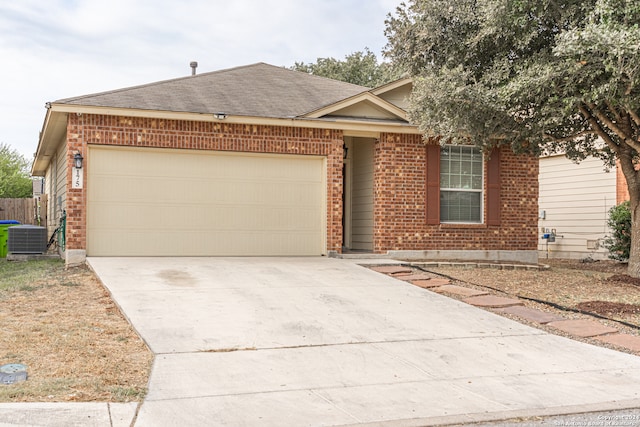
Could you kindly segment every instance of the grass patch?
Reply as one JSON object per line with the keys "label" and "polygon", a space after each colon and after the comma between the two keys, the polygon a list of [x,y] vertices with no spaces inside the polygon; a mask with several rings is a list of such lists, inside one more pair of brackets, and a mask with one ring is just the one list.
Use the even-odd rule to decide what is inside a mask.
{"label": "grass patch", "polygon": [[135,401],[142,401],[147,394],[147,390],[138,388],[130,387],[113,387],[109,389],[111,393],[116,398],[115,400],[124,402]]}
{"label": "grass patch", "polygon": [[5,259],[0,259],[0,291],[12,291],[16,290],[33,291],[40,285],[51,283],[55,283],[60,274],[64,273],[65,267],[64,262],[60,259],[35,260],[19,262],[8,261]]}
{"label": "grass patch", "polygon": [[73,392],[74,380],[67,378],[33,379],[28,378],[26,381],[0,387],[0,401],[28,401],[37,396],[37,400],[44,402],[51,399],[50,396],[62,393],[70,394]]}
{"label": "grass patch", "polygon": [[27,366],[28,379],[24,382],[8,385],[0,385],[0,402],[15,402],[106,401],[117,402],[141,400],[145,396],[152,359],[152,354],[121,313],[97,278],[86,266],[66,268],[60,259],[20,262],[9,262],[0,259],[0,325],[0,364],[19,363]]}
{"label": "grass patch", "polygon": [[64,282],[59,284],[62,286],[71,287],[81,286],[80,285],[79,283],[71,282]]}

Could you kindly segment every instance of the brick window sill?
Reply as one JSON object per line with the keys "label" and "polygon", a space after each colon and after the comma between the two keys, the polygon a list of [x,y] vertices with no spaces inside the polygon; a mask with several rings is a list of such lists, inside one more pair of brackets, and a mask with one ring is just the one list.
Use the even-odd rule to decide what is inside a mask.
{"label": "brick window sill", "polygon": [[441,229],[486,229],[488,228],[486,224],[476,224],[454,223],[441,223],[440,226]]}

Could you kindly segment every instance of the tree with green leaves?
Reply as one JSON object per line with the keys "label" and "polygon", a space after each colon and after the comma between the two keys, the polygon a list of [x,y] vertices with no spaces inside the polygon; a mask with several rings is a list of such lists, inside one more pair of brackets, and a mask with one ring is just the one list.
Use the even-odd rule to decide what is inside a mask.
{"label": "tree with green leaves", "polygon": [[316,63],[307,63],[297,62],[290,69],[337,80],[372,88],[377,87],[394,80],[398,78],[399,74],[394,71],[389,63],[378,63],[377,56],[367,48],[362,52],[356,52],[346,56],[344,61],[333,58],[318,58]]}
{"label": "tree with green leaves", "polygon": [[17,150],[13,149],[7,144],[0,144],[0,198],[24,198],[32,196],[33,189],[32,182],[29,175],[29,163]]}
{"label": "tree with green leaves", "polygon": [[610,167],[618,160],[628,185],[633,226],[628,274],[640,278],[640,173],[637,166],[640,150],[640,4],[637,0],[461,0],[454,3],[444,0],[411,0],[387,17],[385,33],[389,41],[384,54],[414,77],[414,91],[411,101],[410,118],[428,136],[442,136],[443,140],[472,142],[488,150],[497,145],[508,145],[516,152],[537,155],[546,152],[562,152],[577,162],[591,155],[600,158]]}
{"label": "tree with green leaves", "polygon": [[631,213],[629,207],[629,200],[613,207],[609,210],[607,224],[613,233],[604,241],[604,245],[609,251],[609,258],[627,263],[630,254],[631,240]]}

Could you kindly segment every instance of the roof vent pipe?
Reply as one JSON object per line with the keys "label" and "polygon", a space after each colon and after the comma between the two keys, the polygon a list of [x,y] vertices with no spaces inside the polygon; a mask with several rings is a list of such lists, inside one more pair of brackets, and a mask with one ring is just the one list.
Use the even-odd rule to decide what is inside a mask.
{"label": "roof vent pipe", "polygon": [[192,71],[192,76],[196,75],[196,69],[198,65],[198,62],[194,61],[190,62],[190,64]]}

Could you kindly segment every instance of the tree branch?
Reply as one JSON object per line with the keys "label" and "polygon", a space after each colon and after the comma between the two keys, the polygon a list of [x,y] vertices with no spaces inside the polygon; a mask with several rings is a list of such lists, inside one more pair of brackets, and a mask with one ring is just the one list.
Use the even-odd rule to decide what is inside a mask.
{"label": "tree branch", "polygon": [[640,116],[631,108],[626,108],[630,116],[638,127],[640,127]]}
{"label": "tree branch", "polygon": [[593,115],[608,128],[614,132],[622,140],[626,139],[625,133],[613,122],[601,111],[593,104],[589,103],[585,103],[591,112],[591,115]]}
{"label": "tree branch", "polygon": [[589,123],[594,131],[600,136],[611,150],[615,153],[617,157],[620,157],[620,148],[602,128],[595,117],[591,113],[585,104],[580,104],[579,109],[582,114]]}
{"label": "tree branch", "polygon": [[620,115],[615,107],[616,106],[613,106],[609,100],[606,100],[605,103],[607,107],[612,114],[613,114],[616,121],[616,122],[620,122],[622,119],[621,115]]}
{"label": "tree branch", "polygon": [[[635,150],[640,152],[640,143],[632,138],[628,135],[618,126],[613,122],[601,111],[593,104],[586,104],[591,111],[590,116],[593,117],[593,115],[608,128],[612,131],[626,144],[631,147]],[[598,123],[598,127],[602,130],[600,125]],[[598,133],[601,137],[602,136],[599,131]],[[593,124],[590,120],[589,122]]]}
{"label": "tree branch", "polygon": [[583,131],[574,135],[566,137],[560,138],[554,136],[548,133],[544,133],[544,136],[550,139],[554,142],[560,143],[565,142],[571,141],[582,136],[588,135],[591,134],[597,134],[597,132],[595,131]]}

